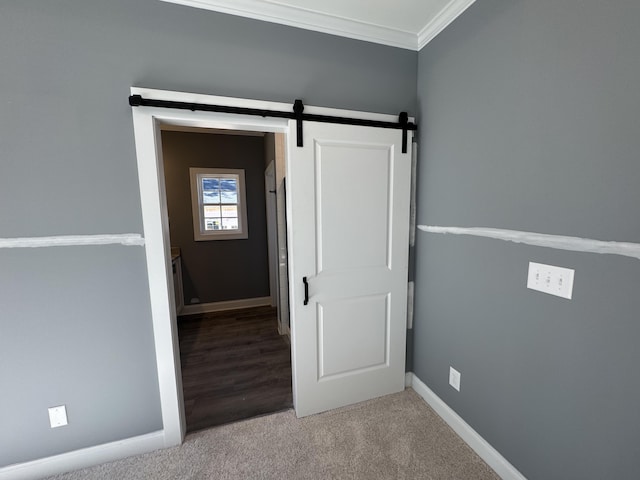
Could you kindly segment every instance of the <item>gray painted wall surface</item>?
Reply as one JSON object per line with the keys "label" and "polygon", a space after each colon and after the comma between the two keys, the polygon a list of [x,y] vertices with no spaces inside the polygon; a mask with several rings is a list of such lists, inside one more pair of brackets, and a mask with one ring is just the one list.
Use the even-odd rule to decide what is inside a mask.
{"label": "gray painted wall surface", "polygon": [[[0,466],[20,462],[155,431],[162,428],[148,295],[141,287],[147,284],[145,255],[143,247],[101,246],[0,250],[0,423]],[[47,408],[66,404],[70,426],[50,429]]]}
{"label": "gray painted wall surface", "polygon": [[[196,297],[203,303],[262,297],[269,296],[269,273],[267,245],[264,176],[264,137],[223,135],[162,131],[162,140],[171,241],[172,246],[181,248],[185,305],[190,303],[190,299]],[[239,240],[194,241],[189,167],[244,169],[245,175],[248,228],[248,238]]]}
{"label": "gray painted wall surface", "polygon": [[[418,81],[420,138],[418,224],[492,227],[640,243],[638,208],[640,204],[640,136],[638,130],[640,59],[639,3],[635,1],[513,1],[484,0],[475,4],[420,53]],[[625,257],[567,252],[477,238],[435,235],[419,232],[416,249],[416,314],[414,322],[414,372],[529,479],[575,479],[636,478],[640,464],[640,377],[636,372],[640,361],[640,296],[640,262]],[[576,269],[574,298],[570,301],[525,289],[528,260]],[[448,386],[449,365],[462,372],[460,393]]]}
{"label": "gray painted wall surface", "polygon": [[[308,104],[389,113],[405,110],[415,114],[417,53],[168,4],[154,0],[90,2],[79,0],[1,2],[0,8],[0,237],[13,237],[105,233],[142,233],[141,214],[131,112],[126,100],[131,86],[136,86],[291,102],[300,97]],[[160,413],[144,253],[141,247],[54,247],[41,250],[4,250],[0,252],[0,383],[3,392],[0,396],[0,467],[154,431],[162,427]],[[70,426],[49,430],[46,406],[68,404]],[[62,367],[62,372],[51,374],[51,365]]]}

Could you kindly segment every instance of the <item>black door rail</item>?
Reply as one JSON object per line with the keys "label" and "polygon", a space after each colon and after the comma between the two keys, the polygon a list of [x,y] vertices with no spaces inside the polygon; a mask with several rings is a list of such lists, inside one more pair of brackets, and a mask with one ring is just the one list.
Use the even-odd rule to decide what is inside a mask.
{"label": "black door rail", "polygon": [[141,106],[178,109],[194,111],[205,111],[280,118],[293,119],[297,121],[297,146],[303,147],[303,131],[302,127],[303,121],[309,121],[349,125],[366,126],[402,130],[402,153],[407,153],[408,131],[417,131],[417,125],[408,121],[408,115],[405,111],[400,113],[398,122],[391,122],[312,114],[304,113],[304,106],[301,100],[296,100],[291,112],[228,106],[161,100],[144,98],[140,95],[131,95],[128,100],[131,107]]}

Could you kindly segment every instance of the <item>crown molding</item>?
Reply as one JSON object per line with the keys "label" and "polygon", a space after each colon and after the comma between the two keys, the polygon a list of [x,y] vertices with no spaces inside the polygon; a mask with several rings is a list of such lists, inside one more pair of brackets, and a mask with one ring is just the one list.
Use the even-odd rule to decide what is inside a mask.
{"label": "crown molding", "polygon": [[466,10],[476,0],[452,0],[432,19],[418,33],[410,31],[401,30],[351,19],[303,8],[290,6],[268,1],[250,0],[160,0],[160,1],[260,20],[369,42],[418,51],[434,38],[456,18]]}
{"label": "crown molding", "polygon": [[160,1],[215,11],[309,30],[407,49],[416,50],[417,45],[415,33],[372,24],[306,9],[273,3],[253,0],[162,0]]}
{"label": "crown molding", "polygon": [[421,29],[417,36],[417,50],[420,50],[432,40],[477,0],[452,0],[426,25]]}

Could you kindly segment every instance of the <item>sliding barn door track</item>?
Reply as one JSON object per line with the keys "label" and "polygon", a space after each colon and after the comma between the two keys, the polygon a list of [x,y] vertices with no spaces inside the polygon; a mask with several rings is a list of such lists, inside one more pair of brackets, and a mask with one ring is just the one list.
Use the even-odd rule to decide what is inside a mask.
{"label": "sliding barn door track", "polygon": [[315,122],[362,126],[402,130],[402,153],[407,153],[408,131],[417,131],[417,124],[409,122],[407,112],[401,112],[398,117],[398,122],[390,122],[315,114],[304,113],[304,106],[302,100],[295,100],[291,112],[249,108],[207,104],[160,100],[144,98],[140,95],[130,95],[129,100],[130,106],[135,107],[139,106],[177,109],[195,111],[202,111],[281,118],[296,120],[297,124],[297,147],[303,147],[303,121],[311,121]]}

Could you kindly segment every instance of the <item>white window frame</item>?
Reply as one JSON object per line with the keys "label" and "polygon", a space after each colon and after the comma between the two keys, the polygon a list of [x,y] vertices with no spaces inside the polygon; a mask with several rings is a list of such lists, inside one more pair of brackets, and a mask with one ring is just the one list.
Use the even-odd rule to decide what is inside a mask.
{"label": "white window frame", "polygon": [[[195,241],[227,240],[248,239],[247,211],[246,204],[245,171],[241,169],[207,168],[199,168],[191,167],[189,170],[190,174],[194,236]],[[236,178],[238,181],[237,199],[238,215],[238,229],[228,230],[205,230],[204,205],[203,200],[201,179],[206,177],[229,178]]]}

